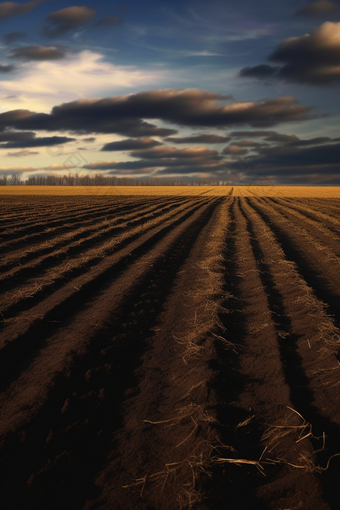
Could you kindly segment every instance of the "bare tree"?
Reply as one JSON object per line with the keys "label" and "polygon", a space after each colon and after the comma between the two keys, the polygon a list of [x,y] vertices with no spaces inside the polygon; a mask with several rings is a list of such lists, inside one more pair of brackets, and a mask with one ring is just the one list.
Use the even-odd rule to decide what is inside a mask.
{"label": "bare tree", "polygon": [[22,183],[22,174],[20,173],[12,173],[12,175],[9,184],[12,185],[21,185]]}

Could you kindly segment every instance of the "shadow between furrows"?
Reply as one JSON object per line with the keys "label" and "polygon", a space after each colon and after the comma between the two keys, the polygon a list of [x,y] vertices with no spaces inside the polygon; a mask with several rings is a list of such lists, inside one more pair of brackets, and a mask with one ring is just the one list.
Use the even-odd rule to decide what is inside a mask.
{"label": "shadow between furrows", "polygon": [[[250,417],[253,414],[235,406],[235,401],[251,381],[241,373],[239,359],[242,354],[247,334],[247,327],[246,304],[240,288],[242,277],[238,275],[238,252],[236,244],[236,225],[235,214],[232,207],[230,215],[230,224],[223,253],[225,278],[223,288],[224,293],[227,297],[221,304],[228,312],[219,314],[219,320],[226,330],[223,336],[229,341],[235,344],[235,351],[226,348],[220,340],[215,340],[216,358],[210,362],[210,367],[216,373],[210,387],[216,396],[217,404],[213,406],[217,419],[216,432],[222,443],[235,449],[236,453],[221,447],[218,454],[222,456],[258,460],[264,448],[260,441],[263,433],[255,420],[240,429],[236,426]],[[226,464],[222,466],[216,466],[211,469],[212,477],[208,478],[204,488],[206,495],[204,499],[205,507],[214,510],[225,510],[227,503],[229,510],[267,510],[265,504],[257,500],[256,493],[259,486],[268,482],[254,466],[235,466],[231,464]],[[231,198],[234,208],[239,198]]]}
{"label": "shadow between furrows", "polygon": [[100,497],[101,490],[95,485],[95,478],[116,454],[119,437],[115,438],[113,434],[123,426],[122,406],[128,390],[130,395],[136,392],[137,382],[135,371],[140,366],[143,353],[148,349],[153,327],[157,325],[157,319],[174,284],[177,272],[185,261],[203,226],[207,224],[220,200],[212,202],[204,215],[200,217],[166,254],[153,265],[153,269],[126,295],[121,305],[108,322],[93,334],[85,356],[75,356],[69,373],[58,375],[45,403],[32,420],[15,433],[9,433],[5,440],[2,454],[4,474],[2,492],[2,510],[82,510],[86,501]]}
{"label": "shadow between furrows", "polygon": [[[149,204],[136,204],[135,206],[116,208],[116,210],[102,211],[92,216],[89,213],[90,219],[84,221],[83,218],[76,219],[68,217],[66,220],[60,222],[62,226],[56,228],[50,231],[50,223],[43,223],[40,228],[39,232],[33,235],[30,235],[31,230],[25,235],[26,239],[20,240],[21,232],[15,234],[15,243],[1,248],[1,255],[15,254],[20,250],[20,246],[27,249],[32,247],[32,251],[26,251],[25,256],[20,259],[20,264],[29,262],[38,256],[41,256],[48,253],[52,250],[56,250],[66,244],[82,239],[86,240],[86,236],[95,233],[98,223],[107,220],[111,220],[120,217],[124,214],[135,214],[136,216],[128,221],[132,221],[139,213],[138,205],[143,207],[143,211],[153,206]],[[0,273],[5,273],[19,264],[18,260],[12,260],[11,262],[0,266]],[[60,237],[79,228],[87,229],[79,232],[71,238],[65,239],[60,239]],[[49,240],[56,240],[53,246],[42,247]],[[117,225],[113,224],[111,228],[119,227],[123,221],[121,220]],[[154,211],[158,205],[154,205]]]}
{"label": "shadow between furrows", "polygon": [[[317,461],[320,465],[325,466],[329,457],[340,452],[340,427],[318,413],[317,408],[313,405],[314,399],[313,391],[309,386],[309,380],[304,371],[302,359],[298,352],[299,337],[294,334],[290,318],[285,313],[285,308],[282,295],[276,287],[268,265],[264,261],[264,253],[257,238],[252,220],[244,211],[241,204],[241,209],[247,222],[252,247],[257,263],[262,283],[267,292],[269,307],[274,317],[275,329],[287,333],[287,337],[279,342],[279,347],[286,381],[290,389],[290,397],[294,406],[313,427],[313,434],[320,437],[325,430],[326,436],[326,450],[320,452],[316,455]],[[319,476],[325,492],[324,497],[333,510],[339,509],[339,495],[335,493],[334,488],[337,487],[340,462],[339,457],[332,459],[328,469]],[[300,274],[304,277],[303,271],[300,271],[300,265],[294,256],[294,252],[286,248],[286,237],[281,238],[277,235],[280,231],[274,227],[267,216],[263,214],[251,203],[246,199],[251,208],[256,211],[274,232],[288,260],[297,262]],[[319,450],[321,446],[320,441],[310,439],[315,450]],[[310,284],[307,278],[306,283]]]}
{"label": "shadow between furrows", "polygon": [[[21,219],[20,223],[9,224],[0,235],[5,236],[5,242],[7,242],[17,238],[18,232],[5,232],[10,229],[20,227],[20,235],[24,234],[27,235],[32,234],[30,240],[37,238],[39,241],[39,236],[42,234],[47,235],[44,229],[47,226],[58,229],[58,233],[62,232],[74,227],[74,225],[68,226],[69,222],[89,221],[103,215],[106,211],[110,214],[120,211],[129,210],[132,204],[119,206],[120,205],[114,204],[113,210],[111,204],[98,204],[84,211],[79,210],[75,208],[74,204],[76,201],[75,199],[72,204],[74,209],[68,210],[52,212],[47,216],[42,217],[38,216],[34,219],[24,223],[25,219]],[[34,209],[27,209],[27,213],[34,213],[37,207],[42,207],[47,206],[51,209],[51,203],[45,199],[44,202],[40,196],[38,205],[37,201],[33,205]],[[105,208],[110,207],[109,211]]]}
{"label": "shadow between furrows", "polygon": [[[125,212],[140,205],[145,205],[149,201],[150,197],[117,196],[89,197],[87,201],[83,199],[87,197],[71,196],[26,196],[24,214],[18,219],[16,223],[8,223],[3,226],[5,230],[0,232],[3,234],[6,229],[15,228],[19,225],[26,229],[31,224],[35,226],[40,227],[47,223],[55,227],[62,226],[68,221],[90,219],[99,215],[105,214],[105,209],[108,213],[117,211]],[[36,213],[36,209],[43,210],[45,208],[49,210],[45,213],[36,215],[34,219],[30,220],[26,223],[23,223],[28,215]],[[4,211],[12,210],[12,204],[10,201],[9,204],[5,204]],[[153,200],[155,204],[160,201],[163,197],[158,197]]]}
{"label": "shadow between furrows", "polygon": [[[64,327],[66,320],[86,306],[86,302],[113,284],[113,282],[139,258],[145,254],[161,239],[169,232],[188,218],[199,209],[204,206],[208,206],[207,216],[211,215],[211,209],[215,207],[218,202],[209,198],[205,203],[201,201],[179,219],[171,223],[146,241],[132,252],[125,256],[117,263],[109,267],[92,280],[85,283],[82,288],[82,292],[67,298],[57,305],[40,320],[35,321],[27,331],[14,341],[7,343],[0,353],[0,361],[3,367],[0,380],[2,390],[6,389],[34,360],[45,345],[48,338]],[[79,268],[80,273],[84,272],[83,268]]]}
{"label": "shadow between furrows", "polygon": [[[335,225],[328,221],[318,215],[318,211],[314,209],[311,211],[306,211],[302,206],[312,207],[307,202],[304,204],[297,204],[288,202],[285,204],[273,198],[268,198],[270,199],[265,200],[266,205],[273,206],[273,205],[278,207],[278,210],[285,208],[287,214],[295,216],[293,212],[297,212],[300,214],[313,221],[324,225],[328,230],[334,234],[339,235],[340,230]],[[312,228],[317,228],[317,226],[313,224]],[[290,220],[287,218],[288,222]],[[300,221],[303,220],[299,218]]]}
{"label": "shadow between furrows", "polygon": [[[23,262],[26,263],[35,258],[52,253],[48,257],[35,267],[22,267],[18,273],[7,279],[3,278],[0,282],[2,289],[9,291],[16,288],[18,279],[21,283],[24,277],[31,279],[52,268],[54,264],[59,264],[63,261],[67,261],[70,257],[84,254],[84,250],[93,248],[96,246],[103,246],[103,242],[117,236],[128,229],[135,228],[145,222],[145,217],[141,215],[128,220],[123,227],[123,221],[97,234],[96,237],[88,239],[91,235],[95,234],[95,228],[88,231],[79,233],[69,240],[64,240],[54,245],[51,252],[51,247],[47,247],[29,255]],[[72,276],[78,276],[94,265],[98,262],[98,258],[92,258],[91,260],[77,268],[74,268],[68,272],[66,276],[58,280],[49,286],[45,286],[43,292],[38,292],[31,298],[27,300],[23,300],[10,306],[2,315],[5,319],[14,314],[30,308],[60,287]],[[141,214],[146,212],[154,217],[169,213],[182,204],[164,204],[159,213],[154,209],[148,212],[143,209]],[[137,233],[121,241],[118,248],[120,249],[138,237],[141,233]],[[53,254],[53,252],[64,247],[68,250],[63,253]],[[80,244],[67,248],[67,244],[71,244],[80,239],[82,240]],[[11,267],[15,267],[18,263],[13,263]],[[4,326],[0,322],[0,329]]]}
{"label": "shadow between furrows", "polygon": [[269,216],[252,202],[248,201],[247,202],[259,215],[263,219],[273,232],[278,240],[286,255],[289,259],[294,261],[298,267],[299,272],[306,281],[308,286],[312,288],[314,293],[319,300],[327,304],[327,308],[331,316],[336,327],[340,329],[340,318],[339,295],[334,293],[320,275],[312,268],[308,264],[300,250],[294,246],[293,242],[289,236],[279,226],[272,222]]}

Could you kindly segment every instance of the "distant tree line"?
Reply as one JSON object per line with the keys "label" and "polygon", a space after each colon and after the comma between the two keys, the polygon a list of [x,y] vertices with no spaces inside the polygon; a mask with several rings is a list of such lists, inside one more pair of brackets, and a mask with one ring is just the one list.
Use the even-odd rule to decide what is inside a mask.
{"label": "distant tree line", "polygon": [[66,175],[40,175],[28,177],[25,181],[19,173],[13,173],[10,177],[6,175],[0,176],[0,186],[9,185],[30,185],[35,186],[39,185],[54,186],[176,186],[197,185],[214,186],[229,185],[229,181],[197,180],[193,181],[184,179],[172,178],[140,178],[124,177],[106,176],[101,174],[89,175],[70,174]]}

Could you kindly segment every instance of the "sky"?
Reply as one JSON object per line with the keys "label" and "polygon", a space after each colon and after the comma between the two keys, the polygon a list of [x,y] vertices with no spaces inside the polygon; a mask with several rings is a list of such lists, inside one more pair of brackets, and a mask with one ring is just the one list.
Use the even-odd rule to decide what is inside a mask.
{"label": "sky", "polygon": [[24,180],[33,175],[100,174],[119,177],[183,179],[191,183],[200,179],[235,184],[319,185],[340,185],[340,3],[324,0],[313,2],[301,0],[274,2],[265,0],[211,1],[192,0],[170,1],[131,1],[121,4],[102,1],[76,3],[60,0],[32,0],[28,2],[0,2],[0,175],[19,174]]}

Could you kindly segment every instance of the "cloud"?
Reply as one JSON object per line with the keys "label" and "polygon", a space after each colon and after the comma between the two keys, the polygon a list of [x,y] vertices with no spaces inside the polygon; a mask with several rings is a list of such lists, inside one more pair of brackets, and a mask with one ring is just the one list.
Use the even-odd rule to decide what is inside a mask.
{"label": "cloud", "polygon": [[[14,110],[0,114],[0,129],[11,126],[17,129],[31,129],[52,131],[67,130],[81,134],[96,132],[99,133],[117,133],[123,135],[128,135],[133,137],[156,136],[164,137],[173,134],[177,134],[176,130],[158,127],[139,119],[113,117],[105,116],[102,119],[99,112],[97,119],[93,118],[91,122],[91,112],[82,111],[81,106],[78,111],[79,116],[75,115],[64,115],[54,114],[52,109],[52,114],[36,113],[25,110]],[[84,100],[78,103],[83,103]]]}
{"label": "cloud", "polygon": [[241,140],[239,141],[233,142],[234,147],[235,146],[244,147],[253,147],[262,146],[262,144],[254,142],[255,141],[245,140]]}
{"label": "cloud", "polygon": [[299,138],[294,135],[290,135],[282,134],[275,132],[273,132],[264,138],[266,141],[282,143],[287,143],[292,142],[298,140],[298,139]]}
{"label": "cloud", "polygon": [[110,174],[124,174],[128,173],[133,174],[155,173],[160,174],[181,174],[196,173],[203,170],[214,171],[214,170],[225,169],[225,162],[207,161],[201,162],[186,160],[188,161],[174,161],[163,159],[161,160],[146,160],[121,162],[113,161],[103,161],[93,162],[82,167],[91,170],[111,170]]}
{"label": "cloud", "polygon": [[181,144],[202,143],[213,144],[225,142],[229,141],[230,139],[229,137],[225,137],[217,135],[208,135],[202,134],[202,135],[183,137],[168,137],[163,141],[170,142]]}
{"label": "cloud", "polygon": [[217,151],[208,150],[206,147],[192,147],[184,149],[178,149],[173,147],[165,146],[160,147],[155,147],[150,149],[136,150],[131,151],[130,155],[134,157],[141,157],[144,159],[178,158],[184,159],[188,158],[193,159],[204,159],[213,157],[217,157],[220,159]]}
{"label": "cloud", "polygon": [[159,89],[122,96],[117,96],[101,99],[83,99],[61,104],[53,108],[50,114],[32,112],[28,110],[13,110],[0,114],[0,130],[11,127],[20,130],[43,130],[52,131],[67,130],[78,134],[97,133],[115,133],[131,137],[151,137],[155,136],[166,137],[178,132],[167,128],[160,128],[145,121],[145,119],[156,119],[181,126],[187,126],[222,127],[230,125],[249,125],[255,127],[263,127],[272,126],[280,123],[304,120],[318,117],[309,115],[311,107],[301,106],[293,97],[284,97],[253,102],[234,103],[225,105],[215,104],[230,97],[197,89],[176,90],[172,89]]}
{"label": "cloud", "polygon": [[[259,150],[260,154],[254,157],[248,157],[245,161],[253,168],[259,168],[263,172],[270,175],[279,174],[286,175],[298,172],[311,173],[318,172],[325,173],[329,171],[340,174],[340,143],[334,144],[317,145],[312,147],[296,147],[287,145],[268,148],[263,148]],[[230,163],[231,168],[236,167],[237,163]]]}
{"label": "cloud", "polygon": [[242,68],[239,74],[242,77],[248,77],[252,78],[252,77],[260,79],[264,79],[269,78],[275,76],[280,68],[279,67],[275,67],[268,65],[256,65],[258,66],[248,67]]}
{"label": "cloud", "polygon": [[239,156],[244,155],[248,153],[248,150],[242,148],[238,145],[231,145],[223,149],[222,153],[226,155],[237,156]]}
{"label": "cloud", "polygon": [[[14,79],[1,80],[3,94],[17,94],[20,98],[17,103],[19,108],[27,106],[31,109],[35,109],[39,111],[49,111],[54,105],[85,97],[105,97],[108,93],[118,89],[134,89],[150,87],[151,84],[166,80],[170,75],[168,71],[155,67],[154,69],[129,65],[118,65],[103,61],[104,55],[87,50],[77,53],[71,52],[64,58],[49,60],[38,60],[24,61]],[[61,51],[66,47],[58,45],[54,47]]]}
{"label": "cloud", "polygon": [[[340,84],[340,22],[326,22],[311,31],[299,37],[291,37],[282,41],[268,58],[269,61],[278,62],[284,64],[279,67],[271,66],[257,66],[244,68],[239,73],[240,76],[247,77],[254,77],[261,80],[270,77],[295,82],[322,86],[336,84]],[[268,75],[264,77],[263,68]]]}
{"label": "cloud", "polygon": [[24,141],[33,139],[36,136],[34,132],[20,132],[10,131],[0,132],[0,142],[9,142]]}
{"label": "cloud", "polygon": [[16,66],[10,65],[5,64],[3,65],[0,64],[0,73],[8,73],[16,69]]}
{"label": "cloud", "polygon": [[134,161],[125,162],[111,161],[98,161],[87,164],[82,167],[91,170],[114,170],[117,172],[109,172],[112,173],[126,173],[128,172],[132,174],[141,174],[154,172],[155,168],[152,166],[146,166],[146,162]]}
{"label": "cloud", "polygon": [[256,130],[250,131],[246,130],[241,130],[239,131],[235,131],[230,133],[229,136],[232,137],[261,137],[268,136],[274,133],[276,134],[276,132],[275,131],[263,130]]}
{"label": "cloud", "polygon": [[40,61],[43,60],[53,60],[65,58],[70,49],[60,46],[59,47],[53,46],[38,46],[30,45],[32,46],[21,47],[15,48],[11,51],[10,58],[22,59],[27,61],[36,60]]}
{"label": "cloud", "polygon": [[[276,131],[262,130],[256,130],[252,131],[239,131],[231,132],[229,136],[233,138],[234,137],[263,137],[266,141],[275,142],[288,142],[298,140],[298,136],[297,138],[296,135],[289,135],[277,133]],[[238,144],[235,141],[234,144]]]}
{"label": "cloud", "polygon": [[3,39],[6,43],[10,43],[21,39],[25,37],[26,36],[25,32],[21,31],[15,31],[17,32],[12,32],[4,34],[3,35],[2,37]]}
{"label": "cloud", "polygon": [[65,137],[57,136],[50,137],[43,137],[24,140],[14,141],[8,141],[10,142],[0,144],[0,148],[19,148],[36,147],[51,146],[63,144],[75,140],[74,138]]}
{"label": "cloud", "polygon": [[106,144],[102,147],[101,151],[119,151],[139,149],[145,149],[153,147],[158,145],[162,145],[161,143],[151,138],[141,138],[139,139],[127,139],[115,142],[111,142]]}
{"label": "cloud", "polygon": [[148,173],[161,170],[166,173],[183,174],[186,167],[187,173],[196,172],[199,170],[215,170],[225,167],[225,162],[222,156],[216,151],[209,150],[204,147],[192,147],[184,149],[179,149],[172,147],[161,146],[148,149],[138,150],[134,150],[130,152],[130,156],[142,158],[136,161],[100,161],[89,163],[83,167],[92,170],[112,170],[112,174],[118,172],[128,172],[137,174]]}
{"label": "cloud", "polygon": [[94,137],[88,137],[83,139],[82,140],[82,141],[91,143],[95,141],[97,139]]}
{"label": "cloud", "polygon": [[34,10],[37,6],[46,1],[47,0],[31,0],[30,2],[22,3],[13,2],[9,1],[0,3],[0,20],[4,19],[18,15],[25,14]]}
{"label": "cloud", "polygon": [[309,17],[317,17],[337,13],[340,11],[340,6],[332,1],[326,0],[321,0],[312,3],[301,9],[296,12],[296,16]]}
{"label": "cloud", "polygon": [[120,17],[110,15],[97,21],[94,26],[97,27],[101,28],[103,27],[110,26],[118,24],[120,24],[122,21]]}
{"label": "cloud", "polygon": [[34,171],[38,169],[36,167],[28,166],[22,166],[12,167],[0,166],[0,172],[4,173],[15,172],[25,172]]}
{"label": "cloud", "polygon": [[333,140],[329,137],[316,137],[318,138],[314,138],[306,140],[296,139],[289,142],[285,145],[293,147],[296,146],[300,147],[312,145],[318,145],[328,143],[334,141],[338,141],[338,139]]}
{"label": "cloud", "polygon": [[55,163],[43,168],[45,170],[55,171],[64,170],[64,171],[67,170],[74,168],[76,168],[77,167],[71,164],[61,164]]}
{"label": "cloud", "polygon": [[43,33],[49,37],[57,37],[85,24],[94,18],[96,14],[94,10],[84,6],[72,6],[50,13],[47,17]]}
{"label": "cloud", "polygon": [[21,150],[21,151],[10,153],[12,152],[8,152],[7,155],[7,156],[16,157],[24,157],[26,156],[39,154],[39,152],[32,151],[26,150]]}
{"label": "cloud", "polygon": [[225,162],[221,163],[217,163],[214,165],[203,165],[199,166],[193,165],[194,166],[187,165],[183,166],[179,166],[175,168],[169,167],[164,168],[156,171],[154,175],[156,176],[167,175],[185,175],[192,174],[197,175],[203,171],[210,172],[217,172],[222,170],[226,170],[226,166]]}

